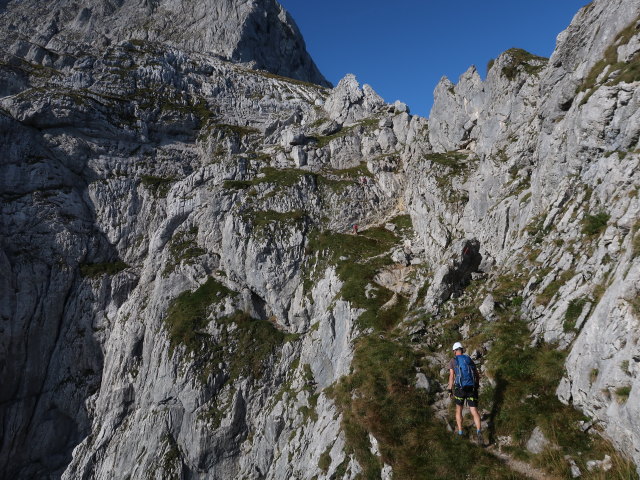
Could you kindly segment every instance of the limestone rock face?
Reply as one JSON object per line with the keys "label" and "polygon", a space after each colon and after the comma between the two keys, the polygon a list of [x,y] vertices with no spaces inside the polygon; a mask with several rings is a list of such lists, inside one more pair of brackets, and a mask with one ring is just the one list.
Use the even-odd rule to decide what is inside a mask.
{"label": "limestone rock face", "polygon": [[385,103],[370,86],[366,84],[361,88],[355,76],[350,74],[343,78],[329,96],[324,104],[324,108],[327,112],[331,119],[340,123],[349,125],[369,117],[379,108]]}
{"label": "limestone rock face", "polygon": [[[409,188],[409,209],[425,219],[416,227],[427,241],[446,247],[455,237],[478,238],[483,255],[496,259],[496,265],[514,264],[526,248],[531,258],[550,271],[543,279],[532,275],[525,290],[524,311],[532,317],[534,334],[571,350],[566,364],[567,376],[558,389],[560,398],[606,424],[607,433],[638,462],[640,455],[637,418],[637,399],[615,396],[616,388],[638,385],[632,369],[625,373],[619,364],[635,366],[638,313],[628,302],[637,292],[638,251],[633,249],[639,209],[636,192],[639,184],[637,146],[639,129],[637,79],[616,68],[597,66],[609,62],[630,65],[637,61],[640,6],[636,2],[624,1],[593,1],[576,15],[570,27],[558,37],[557,47],[549,61],[518,50],[507,51],[492,63],[484,82],[473,68],[462,75],[457,85],[444,78],[436,88],[434,105],[429,121],[429,140],[437,152],[457,151],[459,156],[434,157],[424,164],[441,169],[443,164],[454,165],[447,192],[456,199],[445,212],[437,207],[447,198],[435,182],[420,178],[418,190]],[[555,297],[545,306],[525,298],[558,283],[563,284]],[[608,219],[597,237],[589,236],[586,226],[597,213]],[[564,324],[575,307],[575,329]],[[436,211],[445,222],[433,222],[429,212]],[[605,292],[601,297],[593,293],[606,283]],[[616,258],[615,266],[608,265],[608,258]],[[566,245],[581,245],[576,251]]]}
{"label": "limestone rock face", "polygon": [[328,86],[328,82],[323,77],[306,51],[305,43],[293,19],[275,0],[202,0],[127,0],[116,2],[97,0],[83,2],[30,0],[5,2],[0,23],[5,49],[17,56],[44,64],[60,66],[71,61],[76,53],[87,48],[99,49],[125,41],[157,42],[187,51],[210,54],[236,62],[243,62],[279,75]]}
{"label": "limestone rock face", "polygon": [[[557,390],[558,398],[588,414],[621,451],[640,463],[639,345],[640,239],[639,79],[632,72],[640,50],[639,5],[631,0],[596,0],[578,13],[549,61],[514,48],[495,59],[484,82],[473,67],[456,83],[440,81],[430,119],[412,116],[404,103],[389,104],[350,74],[330,90],[309,59],[293,22],[275,1],[40,2],[5,2],[0,20],[0,58],[0,379],[0,475],[4,478],[318,478],[356,478],[365,467],[352,452],[335,388],[355,367],[360,340],[385,337],[371,319],[391,317],[403,337],[435,354],[423,361],[439,372],[449,351],[437,330],[455,315],[457,335],[466,338],[478,322],[495,322],[507,306],[529,325],[532,345],[550,345],[566,353],[566,374]],[[411,365],[407,381],[447,410],[437,379]],[[396,465],[384,464],[385,437],[366,432],[382,478],[392,478]],[[615,49],[617,70],[596,66]],[[490,341],[474,347],[476,360],[492,352]]]}

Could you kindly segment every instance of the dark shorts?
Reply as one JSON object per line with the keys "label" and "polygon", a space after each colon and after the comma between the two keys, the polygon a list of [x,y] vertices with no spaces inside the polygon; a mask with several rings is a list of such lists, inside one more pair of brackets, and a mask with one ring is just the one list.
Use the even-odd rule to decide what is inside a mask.
{"label": "dark shorts", "polygon": [[466,401],[468,407],[478,407],[478,391],[477,387],[456,387],[454,390],[454,397],[456,405],[464,406],[465,402]]}

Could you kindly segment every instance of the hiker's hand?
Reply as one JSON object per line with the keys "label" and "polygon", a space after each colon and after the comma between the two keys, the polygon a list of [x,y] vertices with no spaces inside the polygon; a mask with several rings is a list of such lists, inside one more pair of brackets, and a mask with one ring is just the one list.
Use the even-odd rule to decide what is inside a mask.
{"label": "hiker's hand", "polygon": [[452,389],[448,389],[448,391],[450,398],[453,397],[453,393]]}

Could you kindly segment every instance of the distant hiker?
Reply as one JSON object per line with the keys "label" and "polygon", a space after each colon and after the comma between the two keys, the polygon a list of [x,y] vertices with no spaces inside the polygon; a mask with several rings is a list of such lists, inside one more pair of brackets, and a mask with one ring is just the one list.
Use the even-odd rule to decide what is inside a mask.
{"label": "distant hiker", "polygon": [[457,435],[463,435],[462,424],[462,413],[465,400],[469,408],[477,430],[476,434],[478,444],[483,446],[484,442],[481,429],[481,420],[477,409],[478,401],[478,395],[479,377],[477,367],[473,361],[469,356],[464,354],[464,348],[460,342],[456,342],[451,349],[455,352],[455,356],[449,363],[449,377],[448,392],[455,399],[456,409]]}
{"label": "distant hiker", "polygon": [[356,235],[358,235],[358,228],[359,228],[358,224],[354,224],[353,227],[353,233]]}

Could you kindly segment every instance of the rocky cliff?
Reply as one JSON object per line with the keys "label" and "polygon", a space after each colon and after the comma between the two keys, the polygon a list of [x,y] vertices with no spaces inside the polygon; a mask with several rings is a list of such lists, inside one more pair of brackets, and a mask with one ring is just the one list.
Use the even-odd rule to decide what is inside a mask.
{"label": "rocky cliff", "polygon": [[306,51],[304,40],[291,16],[274,0],[254,0],[242,2],[234,0],[121,0],[117,1],[95,0],[80,3],[66,0],[47,2],[32,0],[1,2],[0,7],[0,28],[5,52],[44,66],[58,68],[71,67],[78,57],[88,52],[101,53],[111,45],[126,41],[156,42],[188,52],[196,52],[210,55],[234,62],[240,62],[280,75],[329,86]]}
{"label": "rocky cliff", "polygon": [[[430,119],[412,116],[404,103],[389,104],[350,75],[330,90],[308,56],[294,23],[276,2],[42,2],[7,2],[0,17],[3,48],[0,76],[2,235],[1,239],[0,468],[3,478],[445,478],[455,471],[482,478],[515,478],[509,467],[479,448],[461,448],[446,430],[449,400],[442,388],[450,343],[463,339],[483,370],[483,415],[489,441],[558,476],[634,475],[640,459],[638,383],[640,290],[638,64],[640,7],[630,0],[594,1],[578,13],[549,60],[511,49],[492,62],[484,81],[473,67],[455,84],[444,78],[437,87]],[[452,465],[451,449],[462,452]]]}

